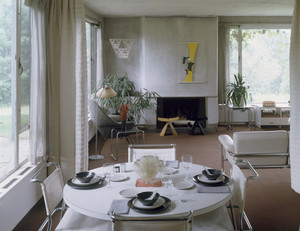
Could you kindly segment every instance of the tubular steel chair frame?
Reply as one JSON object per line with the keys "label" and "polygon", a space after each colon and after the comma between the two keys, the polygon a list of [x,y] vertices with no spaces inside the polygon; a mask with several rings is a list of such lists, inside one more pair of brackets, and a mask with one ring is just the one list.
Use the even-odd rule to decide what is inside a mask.
{"label": "tubular steel chair frame", "polygon": [[[240,180],[244,180],[243,185],[245,187],[241,188],[240,182],[234,182],[234,193],[233,197],[237,200],[238,204],[231,205],[231,212],[235,229],[237,229],[236,219],[235,218],[233,208],[235,208],[239,209],[239,219],[240,229],[238,230],[244,230],[243,226],[243,219],[247,225],[248,229],[249,230],[253,230],[252,226],[244,210],[246,195],[246,188],[249,180],[254,180],[259,178],[259,175],[253,167],[248,160],[240,159],[238,159],[232,167],[231,172],[231,177],[233,181],[235,181],[233,174],[237,171],[240,171],[243,176],[244,179],[238,179]],[[242,171],[240,166],[242,165],[244,167],[249,169],[253,175],[248,176],[246,177]],[[240,190],[244,190],[244,194],[243,199],[241,195],[235,191],[239,189]],[[240,196],[242,198],[236,198]],[[237,184],[238,183],[239,186],[236,186]]]}
{"label": "tubular steel chair frame", "polygon": [[[172,156],[168,159],[162,158],[162,160],[176,160],[176,144],[136,144],[132,145],[129,145],[128,148],[128,162],[133,162],[144,155],[156,155],[160,157],[159,154],[160,154],[159,151],[166,150],[170,150],[170,156]],[[134,150],[145,150],[143,153],[136,158],[134,156]]]}
{"label": "tubular steel chair frame", "polygon": [[[114,212],[110,213],[110,216],[112,220],[113,226],[113,230],[115,231],[117,230],[114,230],[115,224],[115,223],[119,221],[122,222],[146,222],[144,223],[151,222],[166,222],[179,221],[186,222],[185,230],[181,230],[184,231],[191,231],[192,229],[192,221],[193,213],[194,212],[190,211],[189,212],[181,214],[175,215],[166,216],[158,217],[150,217],[152,216],[146,217],[129,217],[115,214]],[[117,231],[122,231],[123,230],[119,230]]]}
{"label": "tubular steel chair frame", "polygon": [[61,219],[66,209],[65,203],[62,199],[62,194],[60,200],[62,200],[62,205],[61,207],[57,207],[53,209],[50,208],[48,200],[48,196],[46,192],[45,185],[44,181],[49,177],[52,175],[47,176],[44,180],[40,180],[38,177],[42,172],[45,169],[51,166],[55,166],[55,169],[52,174],[56,171],[60,171],[59,175],[61,178],[61,180],[60,178],[62,185],[61,191],[63,187],[64,186],[62,176],[60,173],[61,173],[61,169],[59,165],[57,163],[53,162],[50,162],[45,164],[31,177],[30,182],[33,183],[39,183],[41,186],[45,204],[47,217],[46,218],[42,224],[39,229],[39,231],[42,231],[48,222],[48,224],[47,231],[50,231],[52,226],[52,217],[54,213],[60,210],[61,211],[60,218]]}

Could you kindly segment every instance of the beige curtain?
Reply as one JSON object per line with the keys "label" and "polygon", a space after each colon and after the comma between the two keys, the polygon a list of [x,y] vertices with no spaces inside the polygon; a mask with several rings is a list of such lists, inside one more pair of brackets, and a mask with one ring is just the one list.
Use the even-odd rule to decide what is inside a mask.
{"label": "beige curtain", "polygon": [[290,153],[291,175],[291,187],[298,193],[300,193],[300,138],[300,90],[300,67],[299,63],[300,57],[300,4],[300,0],[295,0],[294,13],[292,23],[291,39],[290,50],[290,93],[291,97],[290,106],[291,119],[290,130]]}
{"label": "beige curtain", "polygon": [[229,25],[224,24],[220,24],[219,27],[219,32],[218,48],[219,52],[218,57],[218,86],[218,98],[219,104],[224,104],[226,99],[225,98],[225,84],[229,79]]}
{"label": "beige curtain", "polygon": [[75,172],[87,170],[88,164],[88,147],[87,136],[88,132],[87,121],[87,97],[86,60],[85,16],[83,0],[53,0],[49,2],[49,15],[48,26],[49,30],[48,39],[48,55],[49,59],[48,66],[48,83],[49,101],[48,105],[49,119],[49,139],[50,159],[61,164],[65,179],[73,177]]}

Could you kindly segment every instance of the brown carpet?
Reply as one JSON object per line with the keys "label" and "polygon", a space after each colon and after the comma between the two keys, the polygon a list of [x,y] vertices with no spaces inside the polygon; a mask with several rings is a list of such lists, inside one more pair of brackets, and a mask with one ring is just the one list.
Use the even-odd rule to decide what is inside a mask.
{"label": "brown carpet", "polygon": [[[290,168],[275,168],[273,169],[257,169],[260,176],[259,180],[250,181],[247,192],[246,211],[248,217],[255,231],[298,231],[300,220],[300,195],[293,191],[290,186]],[[182,129],[178,129],[178,136],[172,136],[169,130],[164,138],[158,135],[160,131],[145,129],[145,139],[147,144],[156,143],[175,143],[177,148],[177,159],[180,160],[182,154],[192,154],[194,163],[216,168],[221,168],[220,145],[218,141],[218,135],[223,134],[227,134],[232,135],[233,132],[245,130],[250,130],[245,126],[236,126],[231,130],[227,130],[223,127],[218,127],[216,131],[207,132],[207,135],[196,135],[192,136]],[[27,230],[37,230],[39,226],[42,222],[45,216],[45,212],[42,199],[24,218],[14,230],[16,231]],[[127,161],[127,143],[125,139],[121,139],[119,146],[119,161],[114,161],[110,156],[110,140],[106,142],[101,152],[104,156],[104,160],[99,160],[89,161],[89,169],[91,169],[102,166],[104,162],[122,162]],[[93,139],[90,144],[90,155],[94,154],[95,143]],[[103,142],[99,136],[98,147],[100,147]],[[54,221],[54,228],[57,223],[57,216]],[[225,164],[227,171],[230,165]],[[275,130],[279,128],[267,128]]]}

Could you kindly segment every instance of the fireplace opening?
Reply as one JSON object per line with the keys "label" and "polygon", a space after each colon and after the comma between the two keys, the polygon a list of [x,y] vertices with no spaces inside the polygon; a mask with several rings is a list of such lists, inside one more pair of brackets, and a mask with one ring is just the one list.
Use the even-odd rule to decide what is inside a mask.
{"label": "fireplace opening", "polygon": [[[157,98],[157,117],[168,118],[176,117],[178,116],[180,121],[181,120],[192,120],[200,118],[206,117],[205,97],[161,97]],[[157,128],[161,128],[164,126],[164,122],[158,121],[157,119]],[[202,127],[205,128],[206,126],[206,121],[204,120],[200,122]]]}

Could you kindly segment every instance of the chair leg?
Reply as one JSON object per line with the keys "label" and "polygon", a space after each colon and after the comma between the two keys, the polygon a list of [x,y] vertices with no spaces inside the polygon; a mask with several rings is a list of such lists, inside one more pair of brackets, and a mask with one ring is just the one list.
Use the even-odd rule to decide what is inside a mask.
{"label": "chair leg", "polygon": [[166,122],[166,123],[161,131],[160,136],[164,136],[168,126],[168,122]]}
{"label": "chair leg", "polygon": [[237,230],[236,220],[235,217],[234,210],[232,202],[232,201],[230,198],[229,205],[230,209],[233,223],[234,229],[235,230]]}
{"label": "chair leg", "polygon": [[52,216],[47,216],[47,217],[44,221],[43,223],[38,230],[39,231],[43,231],[43,230],[46,225],[47,224],[48,224],[47,231],[52,229],[51,228],[51,226],[49,230],[49,220],[51,217]]}

